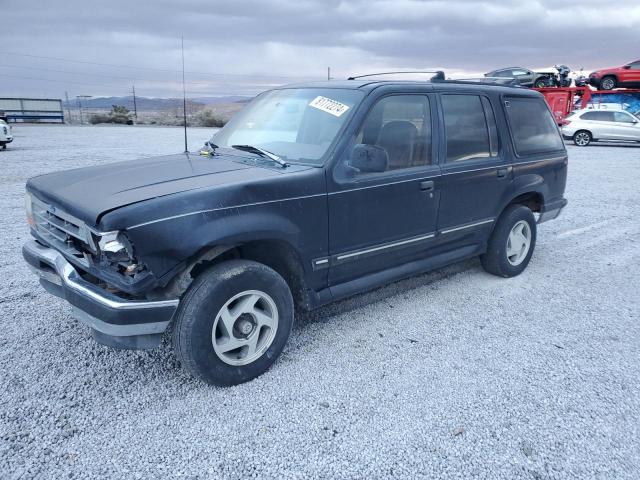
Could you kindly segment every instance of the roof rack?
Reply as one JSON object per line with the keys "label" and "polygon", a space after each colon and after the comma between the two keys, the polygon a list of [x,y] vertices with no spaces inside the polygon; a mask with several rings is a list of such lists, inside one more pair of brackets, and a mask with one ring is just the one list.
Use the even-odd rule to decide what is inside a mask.
{"label": "roof rack", "polygon": [[470,78],[456,79],[453,81],[465,82],[486,83],[490,83],[502,85],[506,85],[519,86],[520,84],[516,78],[512,77],[488,77],[484,77]]}
{"label": "roof rack", "polygon": [[348,80],[354,80],[367,77],[383,75],[400,74],[422,74],[426,73],[430,74],[434,74],[430,80],[433,81],[440,81],[445,80],[445,73],[441,70],[422,70],[420,71],[396,71],[375,73],[356,76],[352,76],[348,77]]}

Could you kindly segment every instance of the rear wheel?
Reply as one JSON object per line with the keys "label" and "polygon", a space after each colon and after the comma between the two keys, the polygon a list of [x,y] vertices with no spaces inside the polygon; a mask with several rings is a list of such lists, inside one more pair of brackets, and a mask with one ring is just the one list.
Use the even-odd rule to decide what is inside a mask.
{"label": "rear wheel", "polygon": [[536,79],[534,83],[534,87],[537,88],[543,88],[547,86],[547,79],[543,77],[539,77],[541,78]]}
{"label": "rear wheel", "polygon": [[600,89],[603,90],[611,90],[615,88],[617,83],[615,77],[608,76],[603,78],[600,84]]}
{"label": "rear wheel", "polygon": [[591,143],[592,139],[592,136],[590,132],[584,130],[580,130],[573,135],[573,141],[576,146],[580,146],[582,147],[587,146]]}
{"label": "rear wheel", "polygon": [[535,218],[531,210],[523,205],[518,204],[507,207],[500,217],[489,240],[487,252],[480,257],[483,268],[488,272],[503,277],[513,277],[518,275],[526,268],[534,251],[537,231]]}
{"label": "rear wheel", "polygon": [[253,261],[233,260],[216,265],[196,278],[181,301],[176,316],[173,342],[177,357],[187,371],[210,384],[228,386],[246,382],[264,373],[275,361],[283,349],[292,328],[294,307],[291,293],[284,279],[276,272],[267,266]]}

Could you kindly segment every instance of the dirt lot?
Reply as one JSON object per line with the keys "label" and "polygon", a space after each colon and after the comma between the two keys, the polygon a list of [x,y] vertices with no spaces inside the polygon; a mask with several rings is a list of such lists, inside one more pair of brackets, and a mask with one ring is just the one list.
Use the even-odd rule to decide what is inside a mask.
{"label": "dirt lot", "polygon": [[[21,259],[20,247],[29,237],[23,213],[23,186],[28,177],[52,171],[182,150],[182,131],[178,128],[16,126],[14,144],[0,154],[0,434],[0,478],[9,478],[326,478],[405,478],[640,479],[640,148],[599,145],[581,149],[571,146],[567,209],[558,220],[540,226],[537,248],[529,268],[519,277],[507,280],[485,274],[475,259],[338,303],[298,320],[287,349],[272,370],[255,381],[229,389],[212,388],[188,377],[179,367],[168,344],[152,352],[116,351],[96,344],[63,302],[43,292]],[[192,148],[200,147],[211,131],[192,130]]]}

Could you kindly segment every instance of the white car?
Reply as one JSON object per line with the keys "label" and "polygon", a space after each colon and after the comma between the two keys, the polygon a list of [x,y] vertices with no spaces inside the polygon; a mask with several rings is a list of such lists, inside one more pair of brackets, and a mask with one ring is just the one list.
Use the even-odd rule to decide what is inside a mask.
{"label": "white car", "polygon": [[565,139],[572,139],[576,146],[587,146],[593,141],[611,141],[640,142],[640,119],[627,111],[618,108],[602,110],[586,109],[576,111],[566,118],[561,128],[562,134]]}
{"label": "white car", "polygon": [[0,119],[0,148],[4,150],[7,144],[12,142],[13,138],[11,126],[6,123],[5,121]]}

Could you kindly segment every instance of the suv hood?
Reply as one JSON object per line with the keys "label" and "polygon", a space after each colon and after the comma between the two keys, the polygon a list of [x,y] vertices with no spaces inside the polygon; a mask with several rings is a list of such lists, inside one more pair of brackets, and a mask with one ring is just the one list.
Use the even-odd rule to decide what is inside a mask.
{"label": "suv hood", "polygon": [[241,163],[232,159],[241,160],[248,157],[229,155],[217,155],[213,157],[185,153],[181,154],[149,158],[70,170],[43,175],[30,179],[27,184],[27,189],[41,199],[56,206],[91,225],[97,225],[101,215],[117,208],[154,198],[201,188],[258,179],[279,174],[274,170]]}

